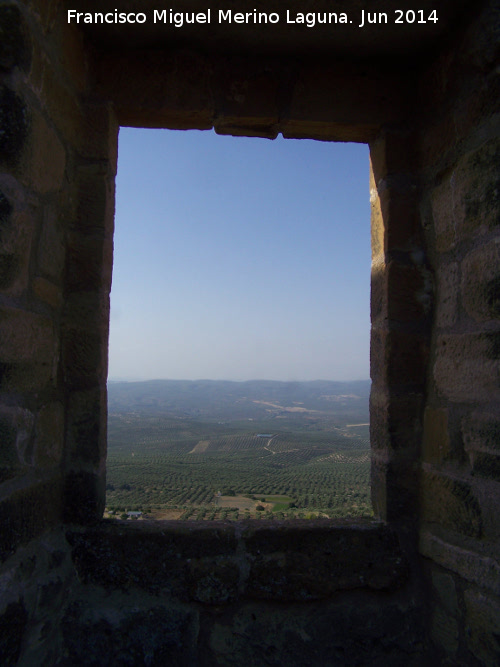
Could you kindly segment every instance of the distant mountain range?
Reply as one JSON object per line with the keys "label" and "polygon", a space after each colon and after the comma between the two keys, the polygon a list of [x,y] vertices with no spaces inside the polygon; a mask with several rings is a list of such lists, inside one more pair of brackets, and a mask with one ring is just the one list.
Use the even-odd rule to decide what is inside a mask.
{"label": "distant mountain range", "polygon": [[363,419],[368,419],[368,405],[371,381],[338,382],[334,381],[285,382],[277,381],[253,380],[244,382],[204,380],[195,381],[181,380],[152,380],[140,382],[108,382],[108,404],[110,412],[127,412],[136,410],[197,418],[222,419],[253,419],[302,416],[307,417],[352,413]]}

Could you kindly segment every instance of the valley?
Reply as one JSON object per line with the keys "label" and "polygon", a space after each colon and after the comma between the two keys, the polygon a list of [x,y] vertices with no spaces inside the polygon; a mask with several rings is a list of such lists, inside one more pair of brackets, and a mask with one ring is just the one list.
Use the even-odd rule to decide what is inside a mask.
{"label": "valley", "polygon": [[205,520],[216,519],[271,519],[372,516],[369,487],[370,451],[368,416],[369,383],[279,382],[156,381],[152,382],[109,383],[109,400],[106,515],[120,518]]}

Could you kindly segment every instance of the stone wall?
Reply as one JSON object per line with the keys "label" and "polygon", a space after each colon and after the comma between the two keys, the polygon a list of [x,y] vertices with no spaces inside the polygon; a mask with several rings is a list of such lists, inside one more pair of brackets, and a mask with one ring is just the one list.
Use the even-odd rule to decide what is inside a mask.
{"label": "stone wall", "polygon": [[381,524],[335,525],[328,521],[288,523],[259,521],[234,524],[177,522],[173,525],[111,522],[87,529],[73,527],[51,533],[21,549],[4,563],[2,579],[9,591],[18,593],[6,603],[0,624],[0,641],[3,665],[131,665],[259,665],[348,664],[400,665],[402,657],[409,665],[420,665],[423,627],[421,610],[408,593],[409,565],[394,531]]}
{"label": "stone wall", "polygon": [[420,82],[422,125],[418,141],[420,166],[422,171],[420,208],[435,284],[435,308],[424,420],[420,498],[420,552],[433,562],[426,564],[431,610],[431,635],[451,660],[465,660],[469,650],[481,664],[494,664],[500,660],[500,605],[499,524],[500,490],[500,224],[500,134],[498,57],[499,36],[498,7],[493,6],[425,71]]}
{"label": "stone wall", "polygon": [[[202,48],[158,48],[143,42],[137,50],[117,32],[100,42],[96,32],[66,24],[63,1],[0,0],[0,516],[0,652],[3,664],[138,664],[359,665],[498,664],[500,622],[499,503],[499,292],[498,3],[459,3],[460,13],[435,42],[398,58],[400,38],[390,32],[378,59],[369,39],[357,52],[311,55],[288,48],[236,53],[204,42]],[[373,524],[216,525],[206,526],[117,524],[101,521],[105,493],[107,348],[118,125],[214,129],[220,133],[369,142],[371,155],[372,275],[371,409]]]}

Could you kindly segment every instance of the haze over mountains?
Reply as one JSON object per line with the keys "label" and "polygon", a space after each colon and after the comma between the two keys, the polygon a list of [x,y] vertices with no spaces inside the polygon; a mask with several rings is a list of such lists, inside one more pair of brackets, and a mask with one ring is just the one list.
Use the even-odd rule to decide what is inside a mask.
{"label": "haze over mountains", "polygon": [[344,382],[328,381],[289,382],[258,380],[242,382],[215,380],[153,380],[138,382],[108,382],[108,404],[110,412],[143,411],[195,418],[227,420],[252,419],[272,419],[281,420],[298,418],[315,421],[325,417],[342,416],[343,420],[353,418],[368,421],[368,405],[371,382],[367,381]]}

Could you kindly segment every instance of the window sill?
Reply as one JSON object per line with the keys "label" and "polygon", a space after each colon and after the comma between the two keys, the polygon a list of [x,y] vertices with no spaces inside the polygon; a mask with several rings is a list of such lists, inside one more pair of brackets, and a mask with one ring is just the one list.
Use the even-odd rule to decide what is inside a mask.
{"label": "window sill", "polygon": [[178,599],[217,605],[243,599],[265,599],[284,602],[328,599],[338,592],[357,589],[393,591],[399,589],[408,578],[408,565],[400,547],[396,533],[386,525],[372,521],[324,520],[213,522],[197,522],[189,521],[127,522],[104,520],[97,525],[86,529],[68,528],[67,537],[71,545],[73,560],[81,581],[98,585],[110,590],[137,588],[152,594],[170,596]]}

